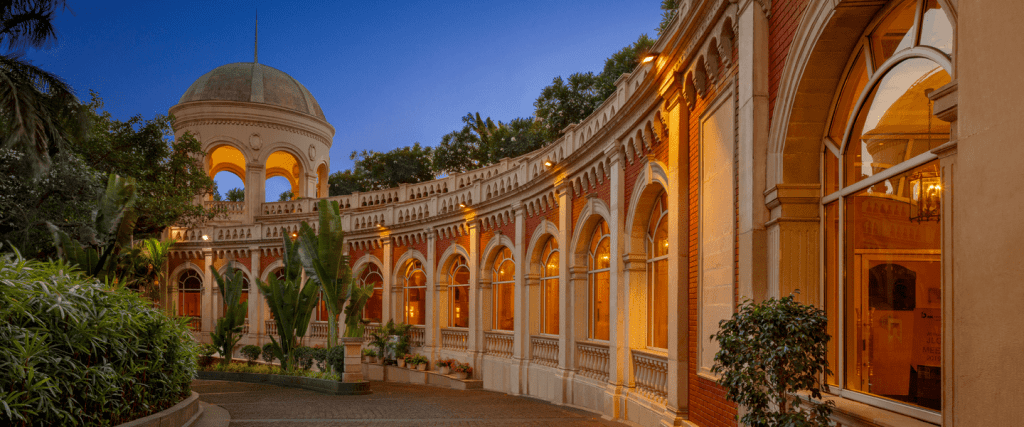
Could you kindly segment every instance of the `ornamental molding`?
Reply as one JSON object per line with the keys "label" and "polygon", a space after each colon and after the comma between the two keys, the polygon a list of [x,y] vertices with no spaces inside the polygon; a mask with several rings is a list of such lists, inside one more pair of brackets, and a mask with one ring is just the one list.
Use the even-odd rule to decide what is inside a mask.
{"label": "ornamental molding", "polygon": [[[196,126],[219,125],[250,126],[277,130],[289,132],[310,138],[329,146],[332,144],[327,139],[321,135],[291,126],[268,123],[263,121],[247,120],[201,119],[196,119],[192,120],[184,120],[179,123],[181,129],[185,129]],[[191,132],[195,135],[197,133]]]}

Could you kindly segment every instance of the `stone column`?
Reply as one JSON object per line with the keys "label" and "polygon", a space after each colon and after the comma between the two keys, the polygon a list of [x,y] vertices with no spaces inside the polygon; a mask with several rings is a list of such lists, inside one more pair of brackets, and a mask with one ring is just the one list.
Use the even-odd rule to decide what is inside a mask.
{"label": "stone column", "polygon": [[669,155],[667,175],[668,185],[666,189],[668,217],[668,237],[669,241],[667,270],[669,299],[668,304],[669,319],[668,332],[668,378],[666,408],[666,418],[677,420],[685,419],[688,413],[689,341],[689,218],[690,153],[689,146],[689,112],[682,100],[682,84],[679,75],[665,94],[664,115],[669,132],[667,140]]}
{"label": "stone column", "polygon": [[252,223],[255,216],[260,215],[261,204],[265,202],[265,182],[266,178],[264,165],[257,163],[246,164],[245,193],[245,201],[246,209],[245,218],[248,223]]}
{"label": "stone column", "polygon": [[248,292],[248,320],[249,328],[248,339],[252,342],[256,342],[260,332],[262,324],[262,315],[263,299],[262,294],[258,291],[257,280],[261,279],[260,259],[261,255],[259,247],[253,246],[248,249],[250,254],[251,261],[250,268],[251,277],[249,279],[250,284]]}
{"label": "stone column", "polygon": [[623,313],[628,310],[626,287],[623,282],[624,266],[622,262],[623,246],[625,232],[623,223],[627,204],[624,200],[624,172],[622,166],[622,153],[613,145],[606,153],[611,159],[609,169],[610,213],[609,224],[611,256],[610,260],[609,343],[609,374],[606,398],[611,405],[605,408],[611,412],[605,414],[615,419],[622,418],[624,405],[622,388],[627,381],[629,359],[628,350],[627,316]]}
{"label": "stone column", "polygon": [[513,256],[516,266],[514,274],[514,313],[513,350],[511,376],[509,382],[511,394],[518,395],[527,389],[526,362],[523,360],[528,358],[529,332],[529,315],[530,311],[529,296],[525,278],[529,263],[524,235],[525,231],[525,220],[524,211],[521,202],[515,202],[512,206],[515,212],[515,230]]}
{"label": "stone column", "polygon": [[812,304],[820,306],[819,247],[820,184],[778,184],[766,193],[766,204],[771,211],[771,218],[767,224],[767,266],[768,278],[767,285],[768,297],[780,298],[792,294],[799,288],[799,293],[795,299],[804,304]]}
{"label": "stone column", "polygon": [[574,305],[572,277],[570,270],[573,257],[570,246],[571,235],[569,230],[572,226],[572,209],[570,195],[571,189],[568,182],[563,175],[556,182],[555,189],[558,200],[558,208],[559,284],[559,335],[558,376],[562,387],[556,392],[555,403],[564,404],[570,403],[572,399],[572,383],[574,376],[574,339],[575,335],[574,326],[575,313],[573,311]]}
{"label": "stone column", "polygon": [[393,263],[392,242],[388,235],[384,235],[382,241],[382,251],[383,257],[382,261],[383,265],[381,266],[383,278],[382,289],[382,323],[386,323],[390,320],[394,320],[393,309],[394,304],[393,300],[393,276],[394,268]]}
{"label": "stone column", "polygon": [[307,172],[303,174],[304,181],[300,183],[299,194],[296,194],[296,197],[305,197],[316,198],[316,189],[318,178],[315,173],[309,173]]}
{"label": "stone column", "polygon": [[[624,327],[627,335],[624,340],[626,344],[626,357],[631,359],[631,349],[646,349],[648,338],[648,292],[647,283],[646,258],[642,249],[633,248],[633,253],[627,254],[622,257],[624,264],[624,282],[627,288],[626,293],[626,300],[627,320]],[[625,376],[627,380],[623,383],[631,389],[635,386],[633,378],[632,363],[627,359],[625,366]]]}
{"label": "stone column", "polygon": [[425,322],[424,351],[433,361],[438,356],[435,353],[440,347],[438,340],[439,335],[438,300],[438,284],[435,277],[436,263],[436,235],[432,227],[424,230],[427,235],[427,243],[426,264],[424,267],[424,271],[427,277],[427,288],[425,304]]}
{"label": "stone column", "polygon": [[768,211],[764,205],[768,128],[769,124],[768,109],[768,21],[762,8],[755,1],[745,1],[738,14],[738,56],[736,64],[738,71],[738,164],[738,240],[739,248],[738,282],[740,299],[745,297],[760,301],[767,297],[766,236],[765,224],[768,220]]}
{"label": "stone column", "polygon": [[204,260],[204,269],[202,295],[202,329],[207,335],[212,331],[216,316],[214,309],[214,303],[213,292],[215,292],[215,285],[212,273],[213,259],[214,254],[212,248],[203,248]]}
{"label": "stone column", "polygon": [[[480,246],[480,237],[479,222],[475,220],[470,220],[468,225],[470,242],[468,262],[470,287],[469,298],[470,303],[469,314],[469,328],[467,342],[467,352],[472,366],[476,371],[482,365],[483,343],[481,315],[481,287],[479,270]],[[479,375],[474,378],[481,378]]]}

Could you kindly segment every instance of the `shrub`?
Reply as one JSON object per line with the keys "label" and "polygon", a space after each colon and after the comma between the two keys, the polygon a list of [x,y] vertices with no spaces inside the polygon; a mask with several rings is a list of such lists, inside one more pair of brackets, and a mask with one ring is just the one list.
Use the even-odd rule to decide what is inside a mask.
{"label": "shrub", "polygon": [[213,355],[218,351],[217,347],[211,344],[202,344],[199,348],[199,354],[200,356],[198,362],[199,366],[206,367],[213,363]]}
{"label": "shrub", "polygon": [[0,259],[0,405],[0,425],[115,425],[154,413],[174,405],[191,395],[190,385],[196,371],[197,345],[186,327],[185,320],[170,318],[131,290],[106,288],[95,279],[87,278],[60,262],[29,261],[9,255]]}
{"label": "shrub", "polygon": [[[326,367],[325,363],[327,359],[328,355],[328,350],[324,348],[320,347],[315,347],[310,350],[312,359],[315,361],[315,365],[318,371],[326,371]],[[331,348],[335,348],[339,346],[335,346]]]}
{"label": "shrub", "polygon": [[376,353],[377,352],[372,349],[368,348],[362,350],[362,356],[367,357],[376,357]]}
{"label": "shrub", "polygon": [[313,363],[313,358],[312,349],[308,347],[298,347],[294,349],[294,356],[296,367],[303,370],[311,370]]}
{"label": "shrub", "polygon": [[335,346],[327,351],[326,363],[332,368],[334,373],[340,374],[344,372],[345,361],[344,358],[344,346]]}
{"label": "shrub", "polygon": [[731,319],[720,322],[720,331],[710,337],[719,341],[720,350],[716,355],[712,371],[720,376],[719,383],[726,387],[728,399],[748,408],[740,421],[744,424],[754,426],[793,426],[830,425],[829,418],[835,402],[829,401],[823,403],[805,402],[796,393],[807,389],[813,399],[821,400],[822,379],[831,374],[827,358],[827,350],[830,337],[827,332],[827,318],[824,311],[813,306],[801,304],[790,296],[780,299],[771,299],[756,304],[749,300],[745,301]]}
{"label": "shrub", "polygon": [[249,366],[255,365],[256,360],[258,359],[261,354],[261,347],[254,345],[245,345],[240,351],[241,354],[246,357]]}
{"label": "shrub", "polygon": [[275,359],[275,350],[276,344],[272,342],[264,344],[262,351],[262,358],[267,364],[272,363]]}

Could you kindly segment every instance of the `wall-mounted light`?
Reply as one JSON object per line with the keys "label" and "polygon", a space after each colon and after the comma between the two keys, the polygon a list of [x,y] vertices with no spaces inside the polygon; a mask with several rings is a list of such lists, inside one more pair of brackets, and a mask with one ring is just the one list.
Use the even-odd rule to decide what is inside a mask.
{"label": "wall-mounted light", "polygon": [[941,216],[941,191],[942,189],[941,178],[937,172],[920,172],[912,175],[909,182],[912,192],[911,196],[909,200],[910,206],[910,220],[918,222],[935,221],[939,221]]}
{"label": "wall-mounted light", "polygon": [[466,208],[468,206],[467,203],[463,202],[461,202],[457,205],[461,208]]}
{"label": "wall-mounted light", "polygon": [[642,64],[646,64],[652,62],[658,55],[654,53],[648,53],[648,54],[643,57],[642,56],[641,62]]}
{"label": "wall-mounted light", "polygon": [[207,241],[209,240],[209,236],[205,234],[204,233],[201,237],[203,241]]}
{"label": "wall-mounted light", "polygon": [[294,231],[290,233],[290,236],[292,240],[293,240],[297,239],[298,235],[299,234],[295,231]]}
{"label": "wall-mounted light", "polygon": [[553,166],[555,164],[550,160],[545,160],[544,165],[544,166],[549,168]]}

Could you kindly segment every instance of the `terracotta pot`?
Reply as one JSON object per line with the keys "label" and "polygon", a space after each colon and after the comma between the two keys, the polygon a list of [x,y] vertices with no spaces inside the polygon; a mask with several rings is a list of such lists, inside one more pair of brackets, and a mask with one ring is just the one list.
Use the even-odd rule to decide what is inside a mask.
{"label": "terracotta pot", "polygon": [[454,375],[455,378],[461,380],[467,379],[467,373],[463,372],[455,372]]}
{"label": "terracotta pot", "polygon": [[415,368],[420,371],[425,371],[427,366],[427,364],[425,363],[421,363]]}
{"label": "terracotta pot", "polygon": [[448,375],[450,372],[450,368],[447,366],[442,366],[439,368],[439,373],[442,375]]}
{"label": "terracotta pot", "polygon": [[397,362],[398,366],[404,368],[406,364],[405,359],[401,359],[400,357]]}

